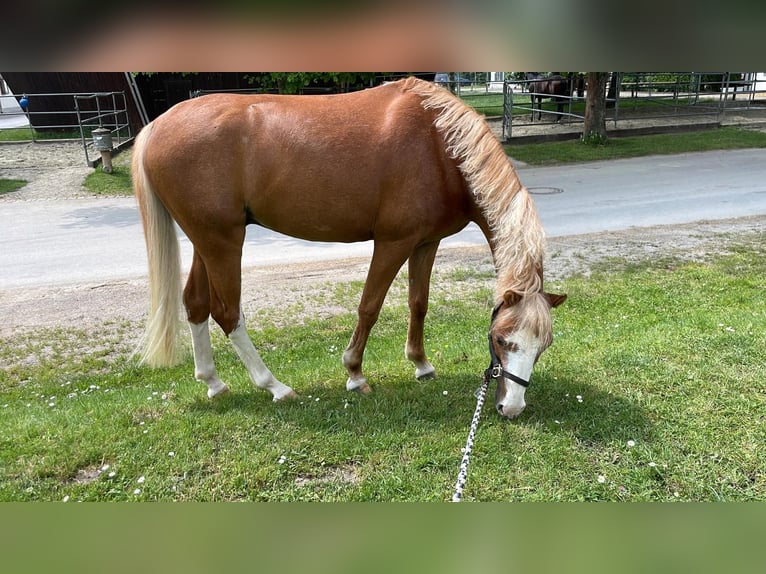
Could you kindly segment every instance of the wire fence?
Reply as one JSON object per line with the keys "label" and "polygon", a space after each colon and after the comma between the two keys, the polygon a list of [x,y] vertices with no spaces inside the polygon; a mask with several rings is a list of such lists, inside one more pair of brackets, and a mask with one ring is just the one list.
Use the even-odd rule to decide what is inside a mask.
{"label": "wire fence", "polygon": [[[726,113],[747,113],[754,110],[763,111],[766,107],[766,74],[751,72],[720,72],[712,73],[690,72],[617,72],[610,75],[606,100],[606,119],[616,128],[625,120],[646,119],[705,118],[711,121],[720,121]],[[511,80],[504,83],[502,136],[506,140],[514,136],[513,129],[535,125],[572,124],[583,123],[585,114],[585,93],[577,89],[577,81],[571,81],[567,92],[554,96],[536,91],[536,80]]]}
{"label": "wire fence", "polygon": [[[705,118],[710,121],[719,121],[727,113],[747,113],[752,110],[766,110],[766,74],[750,72],[616,72],[609,75],[606,119],[617,129],[624,120],[643,119]],[[479,112],[496,121],[498,137],[505,140],[525,133],[525,129],[532,127],[539,131],[552,130],[551,126],[569,126],[574,129],[585,120],[585,96],[581,73],[561,73],[565,77],[572,75],[567,91],[554,97],[541,91],[537,82],[548,77],[531,78],[523,73],[458,72],[433,74],[433,81],[450,89]],[[92,130],[107,127],[118,146],[133,138],[125,92],[100,92],[95,93],[47,93],[16,95],[0,93],[0,141],[46,141],[72,139],[81,140],[87,164],[92,165]],[[306,86],[301,93],[329,93],[333,88]],[[188,94],[193,97],[220,90],[196,90]],[[276,91],[254,88],[238,91],[248,93]]]}

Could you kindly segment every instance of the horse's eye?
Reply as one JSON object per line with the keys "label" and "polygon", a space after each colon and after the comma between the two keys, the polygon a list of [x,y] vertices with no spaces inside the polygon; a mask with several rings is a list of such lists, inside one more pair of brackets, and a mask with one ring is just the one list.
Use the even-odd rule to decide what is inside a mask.
{"label": "horse's eye", "polygon": [[497,337],[496,340],[497,344],[504,349],[509,352],[514,353],[519,351],[519,347],[518,344],[512,341],[506,340],[501,337]]}

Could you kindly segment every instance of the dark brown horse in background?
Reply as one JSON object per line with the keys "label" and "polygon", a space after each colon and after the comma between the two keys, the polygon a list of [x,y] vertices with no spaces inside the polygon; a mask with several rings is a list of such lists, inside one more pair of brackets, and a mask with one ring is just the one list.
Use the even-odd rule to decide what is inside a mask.
{"label": "dark brown horse in background", "polygon": [[[342,360],[348,374],[346,389],[369,393],[370,388],[362,371],[363,352],[389,287],[404,262],[409,260],[409,325],[404,353],[414,364],[417,379],[434,377],[434,369],[425,354],[423,336],[431,271],[440,240],[475,221],[488,239],[497,271],[496,301],[489,334],[492,356],[500,359],[496,404],[501,415],[513,418],[523,410],[526,385],[538,356],[552,343],[551,310],[567,297],[543,292],[543,231],[530,196],[518,179],[509,159],[483,119],[449,92],[428,82],[411,78],[360,92],[331,96],[209,95],[178,104],[143,129],[136,140],[133,162],[134,186],[142,217],[148,254],[151,303],[143,356],[148,365],[175,365],[181,357],[178,341],[182,300],[191,332],[196,378],[207,384],[209,398],[229,390],[216,373],[209,329],[210,315],[226,334],[257,387],[268,390],[276,401],[296,396],[292,388],[280,382],[264,364],[249,337],[241,307],[241,258],[246,226],[253,223],[301,239],[339,242],[374,241],[374,252],[358,309],[358,321]],[[176,222],[194,246],[191,268],[182,292]]]}
{"label": "dark brown horse in background", "polygon": [[580,73],[575,76],[571,73],[566,76],[559,74],[555,74],[545,77],[536,72],[527,72],[526,75],[528,91],[530,95],[532,104],[532,122],[535,118],[535,106],[537,102],[538,120],[542,120],[542,100],[549,98],[556,103],[556,110],[555,122],[559,122],[563,116],[564,105],[573,95],[575,88],[582,98],[584,81]]}

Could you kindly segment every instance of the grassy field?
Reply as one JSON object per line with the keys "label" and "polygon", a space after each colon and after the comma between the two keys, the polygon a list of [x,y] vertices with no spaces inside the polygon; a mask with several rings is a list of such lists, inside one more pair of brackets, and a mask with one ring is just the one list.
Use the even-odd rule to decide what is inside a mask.
{"label": "grassy field", "polygon": [[757,131],[728,127],[687,133],[650,135],[609,139],[606,145],[587,145],[577,140],[536,144],[511,144],[505,146],[506,152],[515,159],[536,166],[627,158],[644,156],[722,150],[766,147],[766,133]]}
{"label": "grassy field", "polygon": [[[110,325],[93,350],[93,333],[59,329],[4,340],[0,348],[0,501],[102,501],[138,500],[271,501],[442,501],[450,498],[475,401],[473,394],[486,361],[485,339],[491,299],[485,277],[466,269],[445,278],[461,296],[434,296],[427,326],[427,348],[439,372],[438,380],[416,384],[402,351],[406,325],[406,302],[395,288],[368,345],[365,368],[376,391],[366,398],[345,392],[340,356],[355,322],[353,313],[287,327],[278,325],[295,310],[276,310],[253,319],[251,336],[276,375],[299,391],[302,399],[288,404],[272,404],[269,393],[253,390],[231,348],[217,336],[218,372],[234,392],[211,403],[202,384],[193,381],[191,358],[179,368],[152,370],[137,366],[122,341],[128,325]],[[518,420],[506,421],[484,406],[464,499],[486,501],[718,501],[766,499],[765,405],[766,315],[762,302],[766,262],[766,233],[705,264],[647,263],[620,269],[618,259],[588,277],[573,277],[548,287],[569,293],[570,299],[555,312],[555,342],[538,363],[527,397],[528,408]],[[342,284],[319,297],[354,309],[362,283]],[[312,306],[311,295],[301,305]]]}
{"label": "grassy field", "polygon": [[[350,312],[330,319],[283,327],[283,317],[301,309],[276,310],[253,318],[251,336],[276,375],[302,393],[300,401],[274,405],[267,393],[254,390],[233,351],[219,335],[216,342],[219,375],[232,386],[232,394],[212,402],[206,399],[204,387],[192,380],[192,359],[176,369],[150,370],[136,365],[125,343],[137,325],[109,325],[99,335],[71,329],[40,331],[0,341],[0,501],[52,500],[245,500],[436,501],[450,499],[475,400],[472,395],[487,360],[485,340],[491,297],[484,276],[466,268],[449,276],[460,296],[434,296],[427,326],[428,350],[440,376],[435,382],[414,383],[411,366],[402,356],[407,317],[405,299],[393,293],[368,346],[365,368],[376,390],[369,398],[346,393],[340,356],[353,327],[361,283],[349,283],[304,300],[300,309],[330,299]],[[766,313],[761,305],[766,251],[763,235],[706,264],[676,264],[669,259],[624,267],[617,258],[589,277],[572,277],[549,288],[570,293],[569,301],[555,312],[556,343],[541,359],[527,395],[528,409],[517,421],[502,421],[487,404],[480,426],[465,495],[467,500],[497,501],[580,500],[639,501],[708,500],[764,500],[766,493],[763,366],[766,362]],[[728,128],[697,133],[613,139],[605,146],[588,146],[575,142],[509,147],[510,156],[534,164],[766,145],[766,134]],[[95,193],[130,194],[128,154],[120,154],[113,175],[96,170],[85,184]],[[401,293],[407,278],[400,278],[394,293]]]}

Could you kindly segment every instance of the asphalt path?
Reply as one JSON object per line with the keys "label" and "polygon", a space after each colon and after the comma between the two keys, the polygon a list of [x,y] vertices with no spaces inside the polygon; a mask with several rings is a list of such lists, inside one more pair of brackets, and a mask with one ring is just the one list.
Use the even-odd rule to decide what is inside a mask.
{"label": "asphalt path", "polygon": [[[519,176],[532,193],[547,234],[552,237],[640,227],[766,214],[766,149],[711,152],[596,162],[541,168],[523,167],[518,170]],[[23,201],[0,201],[0,289],[80,283],[100,283],[145,276],[146,256],[137,207],[133,198]],[[292,263],[371,255],[372,243],[348,244],[313,243],[294,239],[254,226],[249,225],[243,258],[244,266]],[[443,242],[443,246],[465,246],[485,244],[484,237],[474,224]],[[182,258],[185,266],[190,265],[191,244],[182,236]]]}

